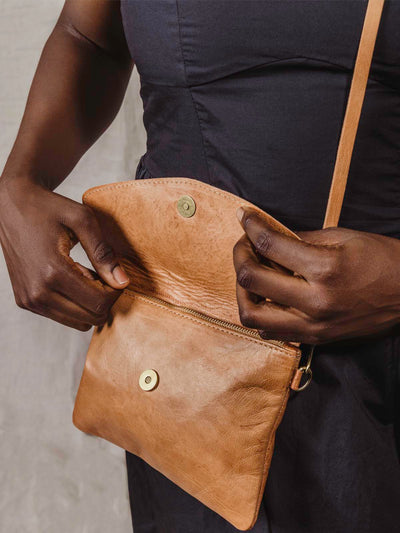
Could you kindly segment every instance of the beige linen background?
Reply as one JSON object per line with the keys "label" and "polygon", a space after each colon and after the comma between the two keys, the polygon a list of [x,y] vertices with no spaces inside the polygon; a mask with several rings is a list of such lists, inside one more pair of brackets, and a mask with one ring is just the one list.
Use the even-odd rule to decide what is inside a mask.
{"label": "beige linen background", "polygon": [[[0,521],[0,531],[10,533],[123,533],[131,531],[124,458],[122,451],[98,439],[83,434],[72,426],[71,414],[90,333],[83,334],[22,310],[16,307],[4,260],[0,253]],[[62,0],[0,0],[0,164],[2,168],[16,134],[30,84],[42,47],[52,28],[63,4]],[[79,201],[85,189],[94,185],[133,177],[138,160],[145,149],[145,134],[142,123],[142,110],[137,72],[134,71],[123,106],[112,126],[83,158],[58,192]]]}

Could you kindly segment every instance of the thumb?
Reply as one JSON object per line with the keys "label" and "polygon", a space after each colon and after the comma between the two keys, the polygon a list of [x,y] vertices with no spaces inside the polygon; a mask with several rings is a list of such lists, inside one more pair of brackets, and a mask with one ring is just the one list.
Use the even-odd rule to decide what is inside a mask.
{"label": "thumb", "polygon": [[98,221],[94,213],[89,207],[80,205],[68,222],[70,227],[80,242],[95,270],[103,281],[115,289],[124,289],[129,283],[129,278],[125,271],[120,264],[112,247],[106,240],[104,236]]}

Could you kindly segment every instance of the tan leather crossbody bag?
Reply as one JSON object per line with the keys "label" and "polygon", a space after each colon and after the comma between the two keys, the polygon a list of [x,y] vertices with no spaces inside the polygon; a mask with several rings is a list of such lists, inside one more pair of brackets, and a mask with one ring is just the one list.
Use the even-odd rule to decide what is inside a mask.
{"label": "tan leather crossbody bag", "polygon": [[[297,344],[261,339],[257,331],[241,326],[237,307],[232,249],[243,233],[235,215],[238,206],[252,205],[238,197],[193,179],[170,177],[116,183],[89,189],[82,200],[94,209],[106,235],[121,259],[131,281],[112,308],[107,324],[94,330],[76,400],[73,418],[75,425],[85,432],[99,436],[139,456],[186,491],[242,530],[250,529],[257,519],[274,445],[275,433],[285,411],[290,389],[299,389],[311,378],[310,359],[300,368],[301,350]],[[338,150],[324,226],[337,226],[379,22],[383,0],[369,0]],[[278,230],[297,238],[291,231],[259,209],[261,215]]]}

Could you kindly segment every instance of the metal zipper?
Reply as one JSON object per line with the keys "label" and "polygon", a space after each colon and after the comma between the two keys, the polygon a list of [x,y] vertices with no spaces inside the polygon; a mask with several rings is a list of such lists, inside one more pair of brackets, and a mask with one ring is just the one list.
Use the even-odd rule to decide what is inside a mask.
{"label": "metal zipper", "polygon": [[287,343],[278,340],[268,339],[269,340],[262,339],[257,331],[234,324],[227,321],[208,316],[200,312],[187,307],[171,303],[157,297],[128,289],[125,289],[124,292],[130,293],[134,296],[137,295],[145,299],[147,299],[168,308],[183,312],[202,320],[211,323],[256,339],[268,345],[269,344],[281,347],[288,348]]}

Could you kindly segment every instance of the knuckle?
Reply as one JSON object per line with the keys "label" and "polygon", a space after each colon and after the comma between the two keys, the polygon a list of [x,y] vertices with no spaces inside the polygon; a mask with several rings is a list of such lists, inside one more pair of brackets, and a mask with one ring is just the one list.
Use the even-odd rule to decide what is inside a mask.
{"label": "knuckle", "polygon": [[95,216],[93,212],[89,207],[85,206],[81,206],[77,211],[76,215],[76,219],[83,228],[86,229],[91,227],[95,218]]}
{"label": "knuckle", "polygon": [[261,338],[267,340],[270,338],[271,334],[270,332],[260,329],[262,330],[258,330],[258,332]]}
{"label": "knuckle", "polygon": [[96,315],[105,316],[107,315],[110,307],[110,302],[105,301],[101,301],[96,304],[95,308],[94,312],[95,310]]}
{"label": "knuckle", "polygon": [[91,324],[78,324],[80,325],[76,325],[75,328],[76,329],[80,331],[85,332],[90,330],[92,326]]}
{"label": "knuckle", "polygon": [[255,318],[254,314],[250,309],[246,308],[243,308],[239,310],[239,312],[240,320],[243,326],[253,329],[257,329],[257,322]]}
{"label": "knuckle", "polygon": [[320,294],[314,298],[312,305],[312,309],[311,313],[313,318],[319,320],[326,320],[331,317],[334,311],[334,304],[332,300],[326,295]]}
{"label": "knuckle", "polygon": [[96,326],[100,326],[104,324],[107,320],[107,314],[103,314],[98,316],[97,316],[91,320],[92,325]]}
{"label": "knuckle", "polygon": [[105,264],[111,262],[114,258],[114,252],[111,246],[107,243],[103,241],[97,244],[94,249],[93,254],[95,261],[101,264]]}
{"label": "knuckle", "polygon": [[249,241],[246,235],[244,234],[235,244],[233,248],[233,258],[237,260],[237,262],[240,262],[240,257],[243,257],[249,254],[246,253],[246,249],[249,245]]}
{"label": "knuckle", "polygon": [[315,324],[309,328],[309,333],[307,342],[311,344],[320,344],[326,342],[329,338],[329,327],[324,323]]}
{"label": "knuckle", "polygon": [[242,246],[242,241],[240,240],[236,242],[233,248],[233,256],[236,257],[240,251]]}
{"label": "knuckle", "polygon": [[252,285],[254,274],[253,275],[253,270],[249,263],[247,262],[241,265],[238,271],[237,276],[237,280],[240,286],[246,289],[249,289]]}
{"label": "knuckle", "polygon": [[22,309],[27,309],[27,299],[18,295],[15,295],[15,302],[18,307]]}
{"label": "knuckle", "polygon": [[45,286],[52,286],[53,284],[57,282],[58,276],[58,269],[56,265],[52,264],[49,263],[44,269],[43,274],[43,282]]}
{"label": "knuckle", "polygon": [[25,305],[27,309],[34,310],[41,308],[46,302],[46,289],[41,285],[37,285],[30,290],[26,297]]}
{"label": "knuckle", "polygon": [[66,214],[62,214],[64,221],[65,225],[70,228],[75,232],[79,229],[85,230],[89,225],[91,216],[91,212],[87,206],[79,204],[77,204],[73,209]]}
{"label": "knuckle", "polygon": [[263,255],[265,255],[270,251],[272,246],[272,242],[271,235],[266,231],[262,231],[258,236],[255,242],[255,247],[257,251],[258,252]]}
{"label": "knuckle", "polygon": [[328,272],[328,265],[323,261],[317,262],[319,263],[313,265],[312,269],[312,273],[314,278],[319,281],[323,281],[326,279]]}
{"label": "knuckle", "polygon": [[318,345],[322,343],[321,342],[316,336],[312,335],[308,336],[305,336],[302,340],[303,343],[314,345]]}
{"label": "knuckle", "polygon": [[313,273],[315,277],[319,280],[324,282],[333,281],[339,273],[340,269],[340,262],[339,255],[329,251],[324,254],[320,261],[314,265]]}
{"label": "knuckle", "polygon": [[253,212],[247,212],[244,216],[244,218],[242,222],[244,227],[247,228],[247,226],[253,223],[253,222],[257,222],[259,219],[259,217],[257,213]]}
{"label": "knuckle", "polygon": [[324,330],[320,330],[320,331],[313,335],[313,344],[318,345],[318,344],[322,344],[328,340],[328,337]]}

